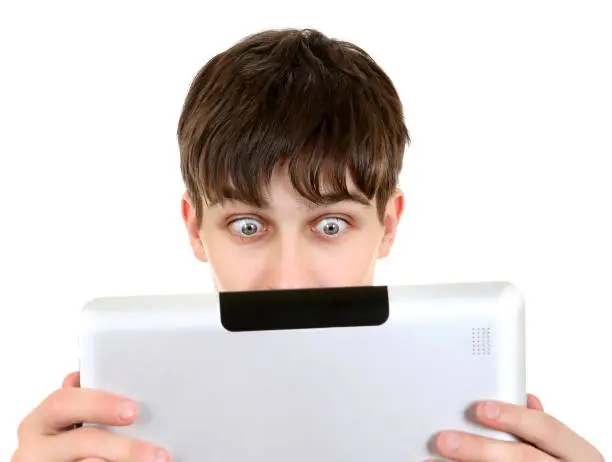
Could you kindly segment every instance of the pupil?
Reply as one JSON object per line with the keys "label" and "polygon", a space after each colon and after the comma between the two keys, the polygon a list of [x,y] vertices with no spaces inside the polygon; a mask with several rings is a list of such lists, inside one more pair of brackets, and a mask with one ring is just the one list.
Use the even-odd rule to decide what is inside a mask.
{"label": "pupil", "polygon": [[256,226],[252,223],[248,223],[243,226],[243,233],[249,235],[253,234],[256,230]]}
{"label": "pupil", "polygon": [[326,230],[327,234],[336,234],[338,230],[337,228],[337,224],[335,223],[330,223],[326,225]]}

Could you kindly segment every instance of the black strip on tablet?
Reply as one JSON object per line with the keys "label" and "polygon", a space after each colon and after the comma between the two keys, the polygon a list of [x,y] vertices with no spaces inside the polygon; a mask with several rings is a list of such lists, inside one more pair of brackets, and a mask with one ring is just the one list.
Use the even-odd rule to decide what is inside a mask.
{"label": "black strip on tablet", "polygon": [[360,326],[377,326],[385,323],[389,315],[389,306],[387,286],[368,286],[364,287],[330,288],[260,291],[236,292],[220,292],[221,321],[226,330],[234,332],[251,331],[299,329]]}

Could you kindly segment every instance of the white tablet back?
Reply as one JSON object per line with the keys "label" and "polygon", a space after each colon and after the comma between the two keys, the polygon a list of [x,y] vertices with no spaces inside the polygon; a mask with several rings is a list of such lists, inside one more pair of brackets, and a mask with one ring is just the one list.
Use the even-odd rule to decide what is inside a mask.
{"label": "white tablet back", "polygon": [[176,462],[298,462],[419,461],[432,456],[427,444],[434,434],[445,429],[464,430],[507,440],[513,437],[474,425],[464,415],[471,402],[490,398],[525,405],[524,303],[520,294],[511,284],[493,282],[399,287],[376,287],[94,299],[85,307],[80,341],[81,387],[101,389],[130,397],[142,404],[143,412],[134,425],[112,431],[158,444],[168,449]]}

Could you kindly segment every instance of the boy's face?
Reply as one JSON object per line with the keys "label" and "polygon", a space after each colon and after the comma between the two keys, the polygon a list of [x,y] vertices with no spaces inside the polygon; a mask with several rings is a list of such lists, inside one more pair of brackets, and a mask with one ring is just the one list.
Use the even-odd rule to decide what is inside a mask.
{"label": "boy's face", "polygon": [[[365,204],[351,201],[319,206],[310,203],[295,191],[285,169],[278,168],[274,171],[268,192],[268,206],[260,208],[231,200],[203,209],[202,227],[198,230],[195,211],[186,194],[183,198],[182,213],[188,232],[191,246],[196,257],[201,261],[210,263],[216,289],[220,291],[235,291],[372,285],[375,265],[378,258],[386,257],[390,250],[403,209],[403,195],[399,190],[392,196],[387,205],[383,222],[379,220],[377,208],[374,201]],[[349,189],[353,194],[358,192],[349,181]]]}

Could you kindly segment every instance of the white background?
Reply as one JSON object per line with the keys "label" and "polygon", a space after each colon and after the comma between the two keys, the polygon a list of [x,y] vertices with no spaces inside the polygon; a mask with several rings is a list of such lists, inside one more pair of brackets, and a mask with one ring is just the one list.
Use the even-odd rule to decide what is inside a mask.
{"label": "white background", "polygon": [[507,279],[521,287],[528,302],[528,389],[540,396],[546,409],[593,442],[607,457],[612,457],[610,389],[612,238],[612,109],[611,72],[612,16],[605,2],[503,2],[375,2],[363,7],[353,2],[253,2],[249,6],[227,1],[221,6],[168,2],[163,6],[131,2],[40,2],[1,3],[0,14],[0,347],[2,370],[0,402],[0,460],[7,460],[15,447],[17,423],[76,367],[77,323],[80,307],[92,297],[125,294],[190,292],[211,289],[207,268],[192,256],[180,216],[181,181],[175,131],[183,99],[194,74],[208,59],[246,35],[270,27],[314,27],[331,36],[355,42],[369,52],[393,79],[403,100],[413,144],[407,151],[402,185],[407,194],[407,207],[394,255],[380,266],[378,283],[412,283]]}

